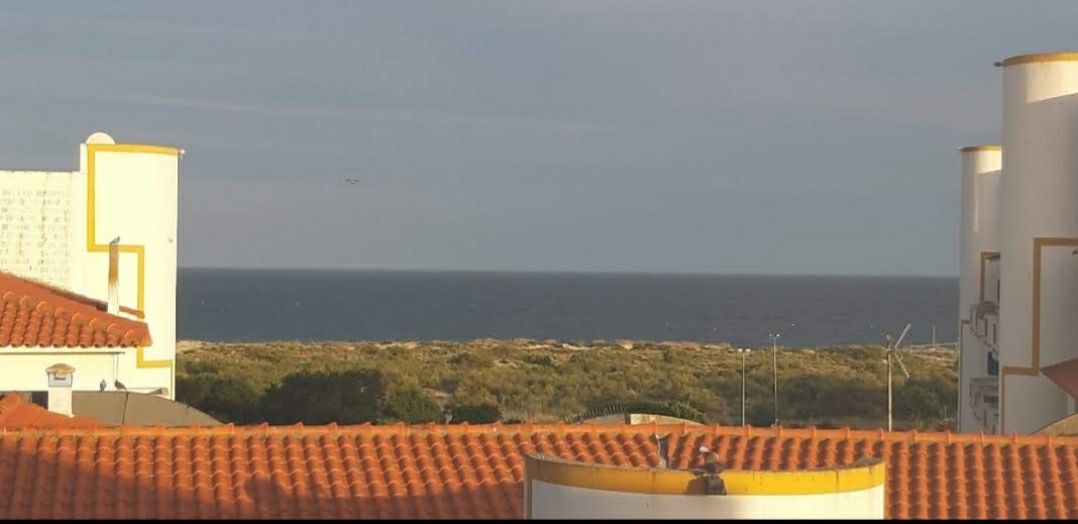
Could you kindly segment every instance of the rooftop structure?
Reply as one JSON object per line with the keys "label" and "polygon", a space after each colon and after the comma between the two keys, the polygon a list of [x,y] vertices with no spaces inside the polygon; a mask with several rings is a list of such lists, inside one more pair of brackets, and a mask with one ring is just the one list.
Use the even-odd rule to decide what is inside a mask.
{"label": "rooftop structure", "polygon": [[[178,148],[117,143],[105,133],[93,133],[79,148],[79,164],[74,171],[0,171],[0,343],[0,390],[68,395],[77,391],[125,390],[174,398]],[[63,390],[56,390],[44,370],[60,362],[72,368]],[[69,401],[58,404],[70,408]]]}
{"label": "rooftop structure", "polygon": [[871,464],[881,460],[884,468],[884,511],[887,518],[1078,518],[1078,438],[1043,436],[993,436],[934,433],[669,425],[404,425],[321,426],[177,428],[111,428],[42,430],[0,429],[0,519],[45,518],[419,518],[446,519],[525,518],[525,488],[529,457],[550,457],[569,463],[615,466],[629,471],[659,468],[662,461],[675,476],[705,466],[700,447],[714,451],[725,468],[727,490],[737,490],[737,479],[754,478],[750,472],[807,470]]}
{"label": "rooftop structure", "polygon": [[1002,145],[962,147],[963,165],[960,258],[960,340],[959,431],[1034,433],[1076,413],[1075,388],[1067,363],[1078,359],[1078,322],[1078,257],[1078,207],[1074,198],[1078,191],[1078,151],[1074,147],[1078,131],[1071,123],[1078,115],[1078,52],[1059,52],[1016,56],[1001,61],[1003,85]]}

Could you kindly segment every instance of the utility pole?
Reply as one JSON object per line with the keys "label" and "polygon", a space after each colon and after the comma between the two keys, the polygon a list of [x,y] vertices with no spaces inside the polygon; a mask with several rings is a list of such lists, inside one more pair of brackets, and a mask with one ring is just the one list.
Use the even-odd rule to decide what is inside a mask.
{"label": "utility pole", "polygon": [[888,406],[887,410],[888,418],[888,432],[891,432],[893,428],[893,407],[892,384],[892,350],[888,348],[887,355],[887,384]]}
{"label": "utility pole", "polygon": [[774,426],[778,426],[779,422],[778,411],[778,404],[779,406],[778,398],[777,375],[777,341],[782,335],[778,333],[768,334],[773,346],[773,377],[774,399]]}
{"label": "utility pole", "polygon": [[742,355],[742,404],[741,408],[742,420],[742,426],[746,426],[746,358],[751,349],[747,348],[738,348],[737,352]]}

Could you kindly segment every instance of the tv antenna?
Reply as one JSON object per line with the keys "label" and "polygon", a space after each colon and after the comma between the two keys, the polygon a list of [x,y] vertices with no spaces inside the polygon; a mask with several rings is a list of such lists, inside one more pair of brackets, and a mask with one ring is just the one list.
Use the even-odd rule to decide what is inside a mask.
{"label": "tv antenna", "polygon": [[889,432],[893,430],[893,395],[892,376],[893,362],[897,361],[903,373],[907,379],[911,376],[902,360],[900,351],[902,343],[911,327],[908,322],[896,341],[889,332],[885,332],[884,337],[886,342],[887,370],[887,400],[888,404],[887,409],[887,428]]}

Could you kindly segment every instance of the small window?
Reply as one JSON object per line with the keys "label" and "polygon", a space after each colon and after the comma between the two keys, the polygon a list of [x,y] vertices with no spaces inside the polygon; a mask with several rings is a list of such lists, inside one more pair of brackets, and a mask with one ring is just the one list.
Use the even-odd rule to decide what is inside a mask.
{"label": "small window", "polygon": [[989,376],[998,376],[999,368],[999,364],[997,360],[990,353],[988,356],[987,372]]}

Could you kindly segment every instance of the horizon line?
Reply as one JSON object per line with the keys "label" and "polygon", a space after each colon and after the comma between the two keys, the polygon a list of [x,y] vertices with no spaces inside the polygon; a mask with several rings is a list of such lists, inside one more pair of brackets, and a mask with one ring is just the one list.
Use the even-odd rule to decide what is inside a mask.
{"label": "horizon line", "polygon": [[765,277],[864,278],[928,278],[951,279],[958,278],[959,274],[874,274],[852,273],[783,273],[728,271],[687,271],[665,270],[658,271],[640,270],[570,270],[558,269],[544,270],[522,269],[474,269],[446,268],[383,268],[329,267],[267,267],[179,265],[177,269],[188,270],[248,271],[279,271],[338,272],[430,273],[459,273],[476,274],[483,273],[508,274],[612,275],[693,276],[732,276]]}

